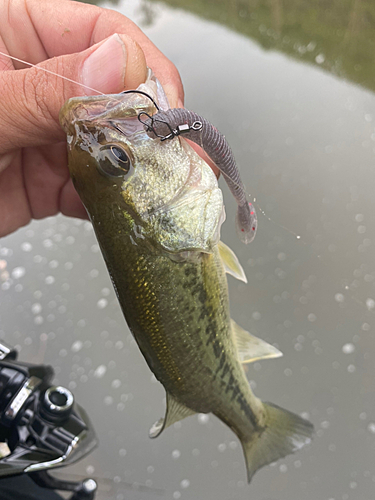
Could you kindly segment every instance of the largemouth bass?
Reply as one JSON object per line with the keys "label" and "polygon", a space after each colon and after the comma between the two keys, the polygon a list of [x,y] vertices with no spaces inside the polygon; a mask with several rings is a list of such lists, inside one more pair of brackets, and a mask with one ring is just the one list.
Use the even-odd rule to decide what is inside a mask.
{"label": "largemouth bass", "polygon": [[74,184],[91,220],[127,323],[150,368],[166,390],[167,407],[165,416],[151,427],[150,436],[155,437],[172,424],[194,413],[213,413],[233,430],[241,442],[246,462],[248,482],[259,468],[293,452],[309,442],[313,431],[312,424],[293,413],[269,403],[264,403],[251,392],[242,364],[259,359],[277,357],[282,354],[274,347],[252,336],[230,319],[226,271],[245,281],[244,273],[236,257],[230,249],[220,241],[220,227],[225,217],[221,190],[212,171],[181,136],[162,141],[148,132],[138,118],[141,113],[151,116],[156,113],[155,101],[163,111],[168,111],[168,103],[160,85],[150,72],[147,81],[133,93],[69,99],[61,111],[59,120],[68,137],[69,167]]}

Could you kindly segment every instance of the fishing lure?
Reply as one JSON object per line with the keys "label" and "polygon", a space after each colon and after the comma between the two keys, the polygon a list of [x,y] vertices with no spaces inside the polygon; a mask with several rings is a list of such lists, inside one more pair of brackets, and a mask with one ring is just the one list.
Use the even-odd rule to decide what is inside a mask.
{"label": "fishing lure", "polygon": [[254,238],[257,230],[257,218],[254,206],[247,201],[246,192],[240,176],[232,150],[225,138],[209,121],[192,111],[180,108],[176,108],[162,111],[157,108],[157,113],[151,116],[144,111],[139,114],[138,118],[145,126],[150,137],[157,137],[164,141],[181,135],[200,146],[223,174],[228,186],[237,203],[236,226],[239,238],[246,244],[250,243]]}

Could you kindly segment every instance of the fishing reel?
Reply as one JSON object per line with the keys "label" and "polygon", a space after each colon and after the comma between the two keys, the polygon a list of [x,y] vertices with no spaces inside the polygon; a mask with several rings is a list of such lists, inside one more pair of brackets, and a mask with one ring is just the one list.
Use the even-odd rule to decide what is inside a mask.
{"label": "fishing reel", "polygon": [[38,485],[45,488],[74,492],[69,500],[94,500],[97,484],[93,479],[86,479],[80,482],[62,481],[51,476],[47,473],[51,469],[68,465],[81,459],[93,450],[97,442],[90,420],[84,410],[75,403],[73,394],[64,387],[50,385],[54,372],[51,366],[30,364],[17,361],[17,351],[7,346],[1,340],[0,345],[0,492],[4,483],[3,479],[13,476],[26,474]]}

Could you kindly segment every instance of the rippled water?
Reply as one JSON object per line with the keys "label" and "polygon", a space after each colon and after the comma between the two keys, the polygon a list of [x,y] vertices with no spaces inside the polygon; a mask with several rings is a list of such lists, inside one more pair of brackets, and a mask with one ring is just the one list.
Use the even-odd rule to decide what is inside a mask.
{"label": "rippled water", "polygon": [[[179,68],[185,85],[186,106],[208,118],[225,134],[234,151],[246,186],[258,205],[259,231],[252,245],[246,246],[237,241],[233,222],[235,205],[225,187],[227,217],[222,238],[236,251],[248,277],[248,286],[229,278],[232,316],[251,332],[278,346],[285,357],[248,366],[248,377],[257,396],[309,417],[318,429],[311,447],[259,471],[250,486],[246,484],[242,451],[233,433],[212,416],[194,416],[166,431],[158,440],[148,440],[148,429],[164,412],[164,391],[150,373],[125,324],[103,262],[90,223],[58,217],[35,223],[0,241],[0,336],[20,350],[20,359],[53,364],[58,382],[69,387],[90,415],[100,440],[100,447],[81,463],[59,472],[59,476],[90,475],[97,477],[100,485],[99,500],[173,499],[232,500],[371,500],[375,494],[375,356],[374,313],[375,305],[374,218],[375,98],[363,76],[363,88],[341,77],[358,82],[351,72],[333,72],[338,55],[324,56],[324,35],[303,29],[303,46],[315,56],[305,60],[276,44],[266,47],[260,38],[228,21],[235,30],[202,17],[166,5],[132,0],[111,5],[133,19]],[[368,14],[367,1],[347,3]],[[341,45],[342,67],[350,67]],[[331,66],[322,64],[331,57]]]}

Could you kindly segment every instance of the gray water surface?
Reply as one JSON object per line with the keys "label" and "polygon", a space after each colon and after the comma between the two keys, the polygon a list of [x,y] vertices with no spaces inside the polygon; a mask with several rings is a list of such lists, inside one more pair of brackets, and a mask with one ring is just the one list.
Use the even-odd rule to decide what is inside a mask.
{"label": "gray water surface", "polygon": [[253,243],[247,247],[237,240],[234,224],[235,204],[223,182],[227,216],[221,238],[236,251],[250,282],[247,286],[229,277],[232,316],[244,328],[280,348],[285,357],[248,366],[248,377],[257,396],[310,418],[317,430],[313,443],[307,448],[259,471],[249,487],[246,483],[244,462],[239,444],[233,433],[213,416],[193,416],[167,430],[159,439],[150,441],[147,430],[164,412],[164,390],[153,377],[134,342],[122,316],[90,224],[60,216],[33,223],[0,241],[0,337],[20,349],[20,359],[54,365],[57,382],[70,388],[91,417],[100,440],[100,447],[82,462],[57,473],[61,477],[92,476],[99,479],[98,500],[179,499],[200,500],[372,500],[375,496],[375,288],[374,234],[375,210],[375,96],[371,91],[338,77],[319,67],[277,51],[265,50],[255,41],[223,26],[162,4],[131,0],[117,3],[114,7],[138,23],[150,38],[179,68],[185,86],[186,106],[211,120],[230,142],[249,193],[256,199],[260,227]]}

